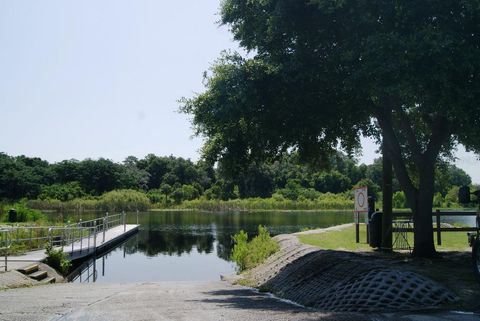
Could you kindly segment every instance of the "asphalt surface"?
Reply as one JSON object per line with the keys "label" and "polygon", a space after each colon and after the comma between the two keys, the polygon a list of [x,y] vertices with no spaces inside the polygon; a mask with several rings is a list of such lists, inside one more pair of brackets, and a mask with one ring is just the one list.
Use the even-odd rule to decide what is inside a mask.
{"label": "asphalt surface", "polygon": [[465,315],[445,313],[437,314],[433,313],[418,315],[401,315],[395,314],[387,315],[335,313],[324,313],[308,309],[274,298],[270,295],[258,292],[247,288],[220,281],[216,282],[169,282],[130,284],[60,284],[7,290],[0,292],[0,320],[16,321],[23,320],[117,320],[171,320],[192,321],[196,320],[229,321],[255,321],[259,320],[284,321],[296,320],[300,321],[317,320],[425,320],[480,320],[479,315]]}

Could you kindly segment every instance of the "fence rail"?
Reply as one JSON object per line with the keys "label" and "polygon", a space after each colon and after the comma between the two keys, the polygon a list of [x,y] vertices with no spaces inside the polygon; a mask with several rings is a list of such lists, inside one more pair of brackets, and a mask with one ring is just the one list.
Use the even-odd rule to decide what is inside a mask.
{"label": "fence rail", "polygon": [[[441,232],[478,232],[480,229],[480,213],[476,211],[443,211],[437,210],[434,212],[432,212],[432,216],[435,216],[435,225],[432,230],[437,234],[437,245],[442,245],[442,241]],[[452,216],[477,216],[476,227],[441,227],[441,217],[449,217]],[[413,216],[412,212],[394,212],[393,215],[394,218],[409,218],[413,224],[414,222]],[[411,232],[415,231],[413,227],[394,227],[392,232],[404,233]]]}
{"label": "fence rail", "polygon": [[[105,235],[106,231],[114,227],[124,225],[124,231],[126,231],[126,212],[109,216],[108,211],[104,217],[94,219],[70,224],[63,226],[49,226],[45,227],[31,226],[12,226],[0,228],[0,255],[4,257],[5,264],[0,266],[0,268],[4,267],[7,270],[8,255],[17,250],[28,251],[45,249],[47,243],[51,244],[54,248],[60,248],[64,251],[72,252],[77,251],[81,253],[84,251],[95,251],[97,244],[101,244],[105,242]],[[137,225],[139,212],[137,210]]]}

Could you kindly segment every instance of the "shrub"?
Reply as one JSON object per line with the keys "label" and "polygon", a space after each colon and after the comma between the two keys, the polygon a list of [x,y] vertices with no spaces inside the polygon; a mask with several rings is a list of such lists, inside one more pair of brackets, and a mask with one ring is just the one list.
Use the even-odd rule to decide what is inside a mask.
{"label": "shrub", "polygon": [[393,201],[393,207],[398,209],[407,207],[406,203],[406,199],[405,195],[403,191],[398,191],[393,194],[393,198],[392,203]]}
{"label": "shrub", "polygon": [[48,265],[55,269],[63,275],[65,276],[69,271],[72,265],[71,261],[68,258],[66,253],[64,253],[62,249],[55,250],[50,243],[47,243],[46,248],[46,256],[47,254],[46,263]]}
{"label": "shrub", "polygon": [[234,246],[231,257],[236,263],[239,271],[242,271],[253,268],[264,262],[266,258],[273,254],[279,250],[279,246],[271,237],[267,229],[259,224],[258,231],[258,235],[248,242],[248,234],[242,230],[240,232],[233,236]]}
{"label": "shrub", "polygon": [[150,201],[147,196],[143,193],[135,190],[130,190],[116,190],[108,192],[104,194],[100,197],[100,208],[105,211],[127,211],[144,210],[148,209],[150,205]]}
{"label": "shrub", "polygon": [[7,222],[9,218],[8,213],[10,209],[14,209],[17,213],[15,222],[35,222],[45,219],[44,215],[39,211],[28,207],[25,202],[20,202],[13,204],[8,204],[3,206],[3,220]]}

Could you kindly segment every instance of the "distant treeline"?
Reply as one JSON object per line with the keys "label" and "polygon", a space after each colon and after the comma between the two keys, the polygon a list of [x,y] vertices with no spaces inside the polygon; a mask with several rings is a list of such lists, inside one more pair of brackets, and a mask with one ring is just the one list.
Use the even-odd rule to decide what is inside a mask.
{"label": "distant treeline", "polygon": [[[112,206],[132,208],[133,205],[143,209],[147,206],[162,207],[178,206],[183,203],[188,207],[207,209],[237,207],[249,209],[256,207],[268,209],[291,209],[302,208],[307,209],[319,207],[332,208],[350,207],[352,197],[349,191],[356,185],[368,185],[370,193],[380,196],[382,172],[382,163],[380,158],[370,165],[358,164],[355,160],[341,153],[335,155],[320,167],[302,164],[295,153],[289,154],[270,162],[254,163],[232,175],[228,175],[220,168],[215,168],[202,161],[195,162],[178,157],[161,157],[151,154],[141,159],[129,155],[121,164],[105,159],[67,160],[51,164],[43,159],[20,156],[14,157],[0,152],[0,199],[3,203],[27,199],[32,207],[44,209],[104,209]],[[442,163],[437,167],[434,205],[447,207],[456,202],[456,194],[459,186],[471,184],[471,179],[464,171],[448,163]],[[398,181],[394,180],[394,205],[399,208],[406,206],[404,194],[399,191]],[[136,203],[131,206],[123,203],[129,197]],[[107,193],[121,189],[121,193]],[[238,203],[237,199],[249,199]]]}

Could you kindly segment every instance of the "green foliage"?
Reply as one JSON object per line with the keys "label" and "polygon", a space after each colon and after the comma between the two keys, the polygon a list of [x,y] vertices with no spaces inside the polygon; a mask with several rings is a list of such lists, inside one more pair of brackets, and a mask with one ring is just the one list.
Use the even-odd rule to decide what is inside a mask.
{"label": "green foliage", "polygon": [[184,202],[178,207],[211,211],[238,210],[325,210],[349,210],[353,209],[353,199],[351,193],[334,194],[332,193],[320,193],[315,191],[319,196],[314,199],[308,199],[304,197],[300,197],[296,200],[287,199],[280,194],[275,194],[270,198],[258,198],[234,199],[225,201],[221,200],[210,200],[203,198]]}
{"label": "green foliage", "polygon": [[40,194],[38,198],[42,200],[49,199],[54,199],[59,200],[64,202],[72,200],[76,198],[80,198],[86,196],[86,194],[78,182],[70,182],[63,184],[57,184],[42,186]]}
{"label": "green foliage", "polygon": [[16,212],[16,218],[15,222],[35,222],[40,221],[45,219],[44,215],[40,211],[28,207],[26,202],[22,201],[12,204],[8,204],[4,205],[2,209],[3,221],[7,222],[9,218],[8,217],[8,211],[13,208]]}
{"label": "green foliage", "polygon": [[342,174],[335,170],[327,172],[316,174],[313,178],[314,182],[313,183],[316,190],[324,193],[326,192],[339,193],[345,191],[352,188],[352,183],[348,177]]}
{"label": "green foliage", "polygon": [[239,271],[247,270],[255,267],[264,262],[266,258],[273,254],[279,250],[279,246],[271,237],[267,229],[259,224],[258,231],[258,235],[253,238],[249,243],[248,240],[248,234],[242,230],[232,237],[235,244],[231,256],[232,260],[236,262]]}
{"label": "green foliage", "polygon": [[138,191],[132,190],[115,190],[106,193],[101,196],[99,200],[99,205],[102,210],[111,212],[145,210],[150,207],[150,202],[147,196],[143,193]]}
{"label": "green foliage", "polygon": [[369,179],[362,179],[356,183],[354,187],[360,187],[365,186],[368,188],[368,192],[369,196],[373,196],[379,199],[379,193],[381,190],[380,186],[379,186]]}
{"label": "green foliage", "polygon": [[429,256],[434,254],[431,213],[437,160],[451,156],[454,145],[461,143],[474,152],[480,153],[480,127],[475,116],[480,114],[480,82],[474,80],[480,68],[478,38],[480,7],[468,1],[436,0],[422,3],[409,1],[353,1],[223,0],[221,7],[221,22],[227,25],[240,45],[253,55],[245,57],[226,53],[219,58],[205,77],[205,91],[182,101],[181,111],[192,115],[195,132],[205,137],[204,157],[225,167],[231,175],[243,175],[250,164],[293,150],[299,151],[301,157],[314,163],[324,161],[339,147],[351,154],[360,147],[360,135],[366,135],[384,142],[385,150],[389,155],[399,183],[416,217],[414,255]]}
{"label": "green foliage", "polygon": [[404,192],[400,191],[393,193],[392,203],[394,208],[398,209],[407,208],[406,199]]}
{"label": "green foliage", "polygon": [[45,247],[47,257],[46,260],[46,264],[50,266],[58,271],[63,275],[66,276],[69,271],[72,265],[71,261],[68,258],[67,254],[63,252],[62,248],[58,249],[54,249],[50,243],[47,243],[46,248]]}
{"label": "green foliage", "polygon": [[444,201],[443,197],[441,193],[437,192],[434,196],[432,206],[433,204],[433,207],[439,208],[443,206]]}
{"label": "green foliage", "polygon": [[452,186],[448,191],[446,195],[445,196],[445,206],[448,207],[458,204],[458,198],[459,186]]}
{"label": "green foliage", "polygon": [[242,230],[238,233],[232,237],[234,243],[234,247],[232,251],[231,259],[236,263],[240,271],[247,269],[246,264],[246,258],[248,255],[248,233]]}

